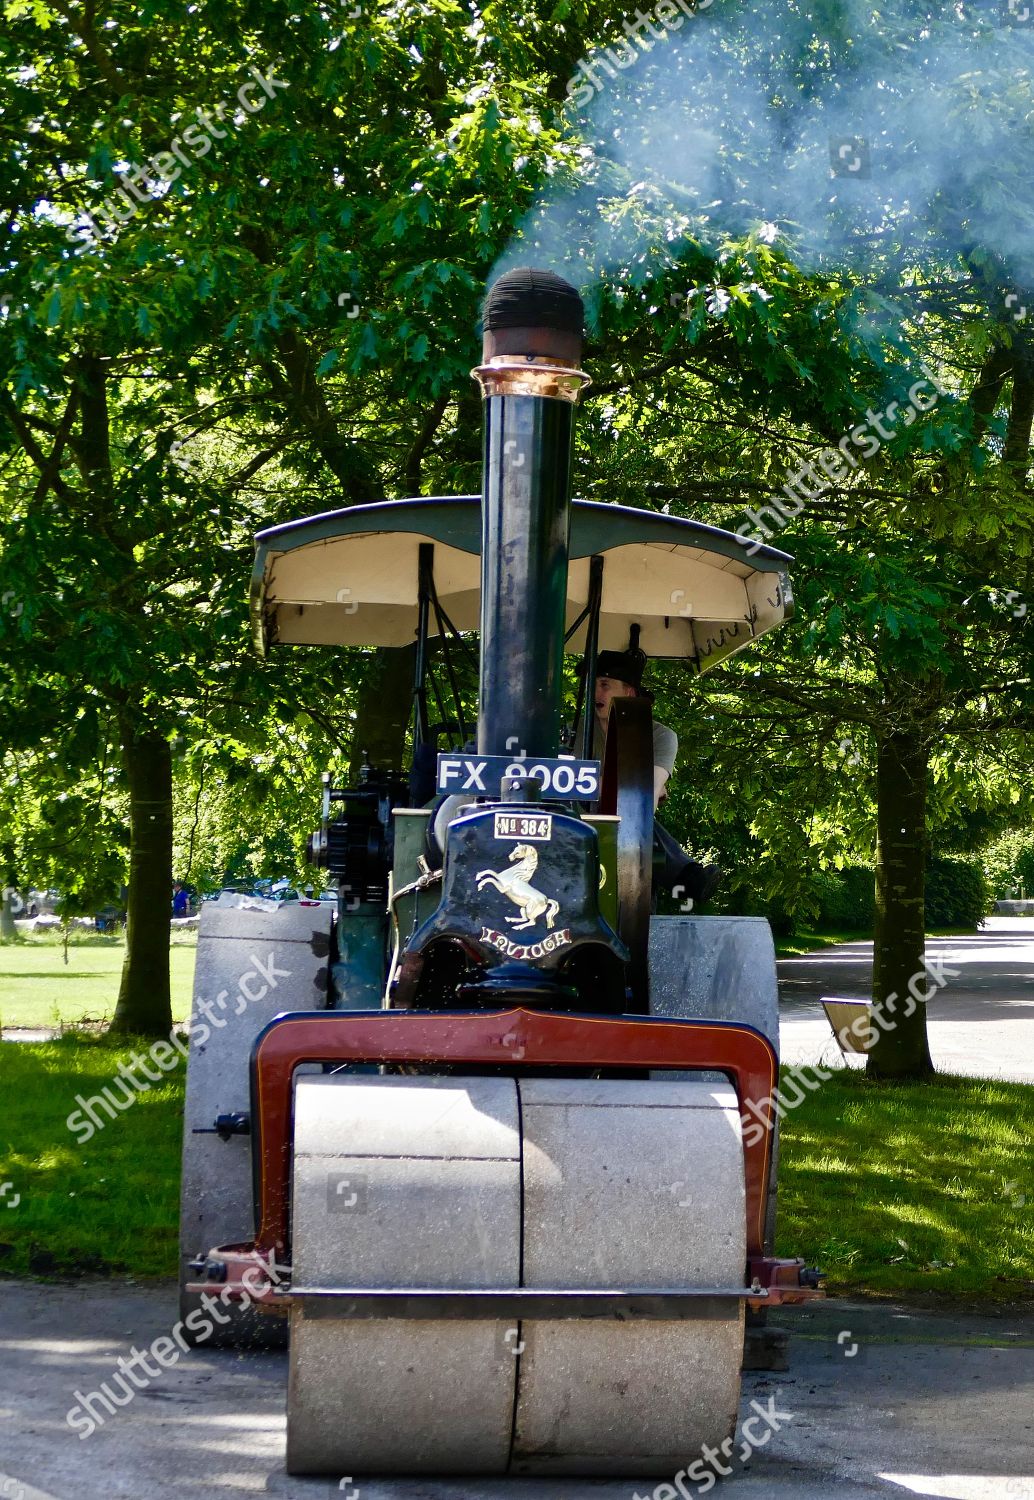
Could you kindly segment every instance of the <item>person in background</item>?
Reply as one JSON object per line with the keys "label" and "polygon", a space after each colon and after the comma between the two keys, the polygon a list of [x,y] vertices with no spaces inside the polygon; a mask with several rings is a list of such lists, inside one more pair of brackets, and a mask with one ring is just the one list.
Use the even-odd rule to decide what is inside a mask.
{"label": "person in background", "polygon": [[[595,719],[593,739],[593,756],[603,762],[605,752],[607,727],[612,700],[623,697],[643,697],[652,703],[652,695],[641,685],[647,658],[640,649],[631,649],[623,652],[602,651],[597,656],[594,698]],[[663,879],[665,886],[690,898],[695,906],[705,902],[713,895],[720,881],[721,873],[716,865],[704,866],[693,860],[660,823],[655,821],[655,840],[664,855]],[[655,810],[665,800],[667,783],[673,771],[678,750],[678,736],[667,726],[655,719],[653,723],[653,773]]]}
{"label": "person in background", "polygon": [[186,918],[189,914],[190,896],[182,882],[177,881],[174,885],[174,889],[172,901],[172,915],[176,918]]}

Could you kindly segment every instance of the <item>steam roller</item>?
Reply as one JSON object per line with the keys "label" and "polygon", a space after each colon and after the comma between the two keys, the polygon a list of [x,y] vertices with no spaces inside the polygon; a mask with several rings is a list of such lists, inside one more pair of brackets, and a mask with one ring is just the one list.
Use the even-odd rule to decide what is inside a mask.
{"label": "steam roller", "polygon": [[[519,269],[494,283],[483,312],[484,481],[482,494],[354,506],[259,533],[252,597],[256,644],[407,647],[414,664],[411,767],[366,766],[355,787],[324,778],[321,822],[308,851],[336,887],[336,901],[261,910],[210,902],[202,919],[187,1088],[182,1256],[184,1315],[214,1296],[224,1306],[223,1341],[271,1343],[288,1331],[287,1469],[298,1474],[664,1475],[735,1433],[746,1320],[756,1327],[770,1306],[820,1295],[816,1272],[773,1255],[778,1037],[772,936],[761,919],[654,915],[653,743],[649,702],[640,696],[613,703],[602,764],[591,756],[596,653],[633,645],[699,673],[757,639],[792,613],[787,554],[685,519],[570,498],[573,417],[587,378],[580,368],[583,310],[576,290],[551,273]],[[581,656],[579,702],[564,732],[563,653]],[[212,997],[234,986],[259,997],[212,1025]],[[464,723],[462,679],[477,664],[477,727]],[[239,975],[255,966],[271,984],[247,991]]]}

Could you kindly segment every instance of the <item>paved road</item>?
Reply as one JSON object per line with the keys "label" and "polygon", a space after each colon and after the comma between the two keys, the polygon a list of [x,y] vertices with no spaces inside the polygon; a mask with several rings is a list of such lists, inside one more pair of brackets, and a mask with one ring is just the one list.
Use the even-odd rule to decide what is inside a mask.
{"label": "paved road", "polygon": [[[296,1500],[533,1500],[674,1500],[674,1491],[638,1480],[569,1481],[390,1480],[289,1479],[283,1472],[285,1355],[198,1350],[182,1357],[83,1441],[64,1421],[72,1402],[112,1380],[116,1359],[169,1333],[177,1314],[173,1287],[144,1288],[107,1282],[55,1288],[0,1282],[3,1373],[0,1389],[0,1498],[8,1500],[178,1500],[189,1492],[216,1500],[259,1494]],[[793,1329],[790,1372],[744,1376],[744,1415],[753,1401],[773,1415],[779,1431],[725,1482],[725,1500],[859,1500],[863,1497],[925,1496],[951,1500],[1034,1500],[1034,1318],[935,1316],[895,1307],[835,1302],[780,1318]]]}
{"label": "paved road", "polygon": [[[958,971],[928,1004],[928,1026],[934,1064],[943,1071],[1034,1083],[1034,917],[994,916],[977,935],[928,939],[927,954]],[[821,997],[869,998],[871,977],[872,942],[856,942],[779,962],[782,1059],[788,1063],[821,1062],[828,1066],[840,1066],[842,1058],[820,1004]]]}

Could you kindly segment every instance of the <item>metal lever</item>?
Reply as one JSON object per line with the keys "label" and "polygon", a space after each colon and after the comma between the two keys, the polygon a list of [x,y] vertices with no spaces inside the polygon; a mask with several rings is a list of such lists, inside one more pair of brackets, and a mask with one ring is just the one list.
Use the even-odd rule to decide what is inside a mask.
{"label": "metal lever", "polygon": [[241,1111],[218,1114],[212,1127],[193,1128],[192,1134],[213,1133],[218,1134],[222,1140],[227,1141],[234,1135],[250,1135],[250,1113]]}

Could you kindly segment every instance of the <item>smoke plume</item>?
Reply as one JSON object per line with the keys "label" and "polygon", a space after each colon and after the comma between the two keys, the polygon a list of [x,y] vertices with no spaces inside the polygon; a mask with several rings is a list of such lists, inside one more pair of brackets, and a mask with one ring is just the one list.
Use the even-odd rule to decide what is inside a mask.
{"label": "smoke plume", "polygon": [[752,230],[778,245],[804,268],[852,264],[866,275],[885,267],[889,282],[921,261],[980,266],[1005,297],[1011,287],[1034,287],[1034,141],[1034,0],[986,0],[980,7],[897,4],[883,10],[860,0],[818,3],[807,17],[789,3],[715,4],[695,14],[671,0],[660,0],[652,11],[630,12],[622,31],[589,53],[568,86],[569,110],[583,143],[579,173],[555,173],[492,274],[529,262],[556,270],[585,290],[606,282],[640,284]]}

